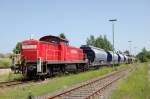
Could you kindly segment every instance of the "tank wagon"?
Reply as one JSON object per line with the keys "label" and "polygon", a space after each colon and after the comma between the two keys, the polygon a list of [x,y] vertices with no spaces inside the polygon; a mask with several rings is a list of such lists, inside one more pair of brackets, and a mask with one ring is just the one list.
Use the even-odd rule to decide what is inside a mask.
{"label": "tank wagon", "polygon": [[108,55],[107,59],[109,64],[111,65],[114,64],[116,65],[119,64],[118,58],[119,58],[117,54],[118,53],[114,53],[111,51],[107,51]]}
{"label": "tank wagon", "polygon": [[119,54],[118,52],[117,56],[118,54],[118,62],[121,63],[125,63],[125,59],[126,60],[123,54]]}
{"label": "tank wagon", "polygon": [[114,53],[114,59],[113,56],[113,52],[109,51],[105,51],[104,49],[97,48],[92,46],[84,45],[83,45],[79,48],[83,49],[83,51],[88,60],[88,63],[90,67],[98,67],[104,65],[112,65],[114,63],[115,65],[123,63],[125,63],[124,58],[125,57],[121,54]]}
{"label": "tank wagon", "polygon": [[128,56],[126,55],[124,55],[124,63],[128,64],[129,63],[128,60]]}
{"label": "tank wagon", "polygon": [[128,60],[127,63],[130,64],[134,63],[136,60],[134,57],[128,56]]}
{"label": "tank wagon", "polygon": [[83,45],[79,48],[83,49],[83,52],[88,60],[88,65],[91,67],[98,67],[102,65],[107,65],[107,52],[102,49],[91,46],[85,45]]}
{"label": "tank wagon", "polygon": [[[38,40],[32,40],[34,39],[26,40],[21,42],[22,49],[21,52],[21,70],[24,76],[28,78],[40,78],[45,79],[43,78],[48,77],[60,72],[64,73],[64,72],[68,71],[68,68],[73,68],[74,71],[83,71],[92,67],[93,68],[97,68],[103,65],[112,65],[113,63],[115,64],[130,63],[132,63],[128,61],[132,61],[130,57],[129,59],[128,56],[121,54],[114,53],[110,51],[106,51],[102,49],[91,46],[83,45],[79,48],[74,47],[69,45],[69,41],[65,39],[60,38],[56,36],[49,35],[47,36],[42,37]],[[114,59],[113,57],[114,54]]]}

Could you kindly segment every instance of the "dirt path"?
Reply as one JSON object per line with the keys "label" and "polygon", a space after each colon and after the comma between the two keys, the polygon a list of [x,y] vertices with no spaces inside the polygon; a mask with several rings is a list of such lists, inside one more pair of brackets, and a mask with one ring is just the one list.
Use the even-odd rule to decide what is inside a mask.
{"label": "dirt path", "polygon": [[11,71],[11,69],[9,68],[5,69],[0,69],[0,75],[9,74]]}

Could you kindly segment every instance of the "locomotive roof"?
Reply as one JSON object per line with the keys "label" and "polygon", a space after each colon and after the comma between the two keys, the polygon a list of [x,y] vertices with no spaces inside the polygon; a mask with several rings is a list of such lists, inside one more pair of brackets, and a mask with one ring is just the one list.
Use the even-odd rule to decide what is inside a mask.
{"label": "locomotive roof", "polygon": [[48,36],[44,36],[39,39],[40,40],[46,38],[56,38],[61,40],[65,42],[70,42],[66,39],[60,38],[61,37],[50,35],[46,35]]}

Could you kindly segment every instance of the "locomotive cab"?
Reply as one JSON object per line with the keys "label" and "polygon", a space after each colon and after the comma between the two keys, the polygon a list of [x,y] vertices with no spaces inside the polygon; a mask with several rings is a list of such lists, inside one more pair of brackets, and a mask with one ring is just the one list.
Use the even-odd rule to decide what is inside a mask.
{"label": "locomotive cab", "polygon": [[45,36],[41,38],[40,37],[39,41],[49,43],[57,44],[62,45],[60,44],[65,45],[63,44],[68,45],[69,45],[69,44],[68,40],[60,38],[56,36]]}

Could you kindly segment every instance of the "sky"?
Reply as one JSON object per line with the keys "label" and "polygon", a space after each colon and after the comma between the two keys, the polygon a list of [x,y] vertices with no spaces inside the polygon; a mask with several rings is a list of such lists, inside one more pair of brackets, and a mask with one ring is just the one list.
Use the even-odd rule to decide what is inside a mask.
{"label": "sky", "polygon": [[107,20],[116,18],[118,22],[115,22],[115,48],[122,51],[129,50],[129,42],[127,41],[132,41],[131,46],[132,53],[138,53],[144,46],[150,51],[150,0],[0,0],[0,53],[6,53],[11,52],[14,47],[15,47],[16,43],[30,38],[31,33],[34,39],[38,39],[45,35],[58,35],[64,32],[70,42],[70,45],[77,47],[79,47],[84,44],[86,44],[86,38],[93,34],[96,37],[100,35],[107,35],[107,37],[112,43],[112,24]]}

